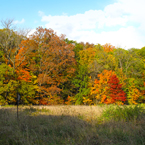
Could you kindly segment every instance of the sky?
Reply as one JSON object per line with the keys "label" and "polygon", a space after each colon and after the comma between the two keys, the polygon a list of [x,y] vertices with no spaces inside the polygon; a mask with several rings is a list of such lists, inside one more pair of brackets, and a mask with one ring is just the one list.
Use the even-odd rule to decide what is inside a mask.
{"label": "sky", "polygon": [[[69,40],[74,40],[78,42],[87,42],[91,43],[105,45],[103,44],[109,43],[117,48],[129,49],[132,48],[141,48],[145,46],[145,10],[144,8],[145,4],[145,0],[71,0],[73,1],[65,0],[0,0],[0,20],[14,19],[13,24],[18,28],[31,29],[30,35],[35,31],[37,27],[41,26],[44,28],[50,28],[54,30],[58,36],[64,33]],[[0,26],[0,29],[2,29],[2,26]]]}

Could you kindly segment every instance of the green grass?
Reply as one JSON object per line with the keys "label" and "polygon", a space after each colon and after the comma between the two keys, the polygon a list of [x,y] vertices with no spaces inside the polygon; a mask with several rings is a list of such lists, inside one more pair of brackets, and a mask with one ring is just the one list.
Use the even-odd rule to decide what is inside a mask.
{"label": "green grass", "polygon": [[102,119],[107,120],[113,120],[118,121],[122,120],[126,122],[127,120],[127,122],[132,121],[136,121],[140,119],[140,117],[144,116],[144,111],[145,109],[142,107],[144,106],[136,105],[134,106],[121,106],[123,107],[118,106],[114,108],[114,106],[112,106],[106,109],[102,114]]}
{"label": "green grass", "polygon": [[19,107],[19,117],[17,120],[16,111],[16,107],[1,107],[0,112],[0,145],[145,145],[145,108],[142,106],[109,106],[106,105],[102,106],[51,106],[45,107],[41,106],[35,107],[36,106]]}

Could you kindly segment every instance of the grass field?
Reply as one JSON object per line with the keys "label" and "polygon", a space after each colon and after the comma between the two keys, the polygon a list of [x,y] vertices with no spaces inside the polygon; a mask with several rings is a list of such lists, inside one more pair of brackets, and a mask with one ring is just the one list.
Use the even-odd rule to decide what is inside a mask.
{"label": "grass field", "polygon": [[17,111],[15,106],[0,107],[0,145],[145,145],[145,106],[109,106],[106,105],[102,106],[23,106],[19,107],[19,116],[17,120]]}

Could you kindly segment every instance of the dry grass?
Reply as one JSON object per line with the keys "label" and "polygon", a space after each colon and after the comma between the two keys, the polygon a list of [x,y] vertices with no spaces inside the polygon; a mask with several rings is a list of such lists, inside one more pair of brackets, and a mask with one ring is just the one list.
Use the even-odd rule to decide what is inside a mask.
{"label": "dry grass", "polygon": [[117,120],[112,119],[107,121],[106,116],[102,116],[104,110],[108,109],[108,106],[52,106],[28,106],[22,107],[22,105],[19,109],[19,118],[17,121],[16,112],[16,107],[0,107],[0,145],[145,145],[145,114],[143,113],[138,116],[138,118],[134,118],[127,121],[123,120]]}
{"label": "dry grass", "polygon": [[[63,115],[71,116],[75,117],[77,116],[81,117],[86,120],[93,120],[98,118],[96,117],[99,117],[104,109],[105,109],[105,107],[97,106],[75,106],[71,105],[73,106],[69,105],[71,106],[67,105],[69,106],[44,106],[32,107],[40,110],[41,109],[45,110],[42,112],[45,113],[47,112],[47,110],[49,110],[48,113],[54,115],[58,116]],[[46,110],[46,112],[44,111]]]}

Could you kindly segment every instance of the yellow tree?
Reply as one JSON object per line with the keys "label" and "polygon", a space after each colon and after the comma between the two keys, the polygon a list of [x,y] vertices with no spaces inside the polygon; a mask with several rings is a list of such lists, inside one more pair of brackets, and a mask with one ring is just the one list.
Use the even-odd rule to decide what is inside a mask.
{"label": "yellow tree", "polygon": [[80,62],[79,60],[80,65],[84,65],[85,64],[86,65],[88,69],[92,66],[93,62],[95,59],[96,54],[96,50],[95,49],[90,47],[90,48],[85,49],[80,51],[79,54],[80,58]]}
{"label": "yellow tree", "polygon": [[132,77],[129,81],[128,94],[127,99],[128,97],[128,103],[131,104],[138,104],[139,99],[142,95],[142,94],[140,90],[136,88],[135,83],[135,79],[133,78]]}
{"label": "yellow tree", "polygon": [[118,78],[119,78],[121,85],[122,83],[122,88],[126,88],[127,82],[127,78],[125,74],[122,69],[123,68],[117,68],[115,72],[116,72]]}

